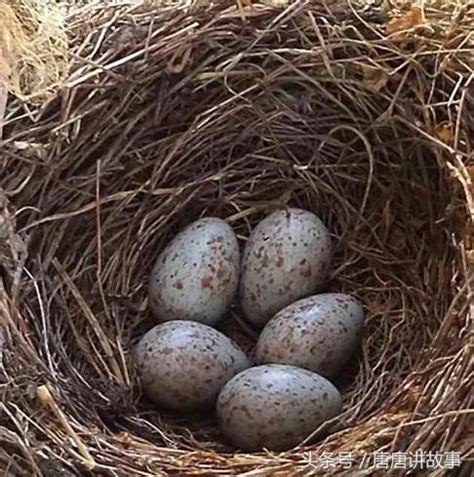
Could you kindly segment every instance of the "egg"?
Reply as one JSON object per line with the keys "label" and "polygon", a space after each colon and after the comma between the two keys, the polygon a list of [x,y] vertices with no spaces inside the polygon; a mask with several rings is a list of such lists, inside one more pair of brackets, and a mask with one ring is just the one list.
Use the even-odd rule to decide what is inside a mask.
{"label": "egg", "polygon": [[275,364],[252,367],[238,374],[225,385],[217,400],[217,414],[220,427],[225,438],[234,446],[245,451],[256,451],[264,448],[277,451],[287,450],[299,444],[323,423],[339,414],[342,408],[342,398],[337,388],[329,381],[316,373],[292,366]]}
{"label": "egg", "polygon": [[197,322],[177,320],[156,325],[143,336],[135,348],[135,361],[138,374],[144,394],[152,401],[159,405],[171,410],[188,412],[201,409],[214,404],[219,392],[226,382],[239,372],[250,366],[249,360],[241,349],[222,333],[207,325]]}
{"label": "egg", "polygon": [[301,298],[315,293],[323,283],[327,276],[331,257],[331,241],[328,230],[319,218],[311,212],[295,208],[273,212],[257,225],[250,236],[243,253],[240,289],[240,297],[242,308],[248,320],[260,328],[277,312],[287,305]]}
{"label": "egg", "polygon": [[313,371],[327,377],[331,377],[337,375],[354,353],[360,340],[364,318],[364,313],[362,304],[352,296],[340,293],[324,293],[302,299],[286,307],[278,313],[267,323],[258,340],[256,350],[256,360],[258,364],[277,363],[299,366]]}
{"label": "egg", "polygon": [[237,292],[239,275],[239,251],[237,239],[231,227],[219,218],[203,218],[189,225],[168,244],[157,259],[151,274],[149,286],[149,300],[152,313],[157,320],[161,322],[172,320],[192,320],[211,325],[217,322],[225,313]]}

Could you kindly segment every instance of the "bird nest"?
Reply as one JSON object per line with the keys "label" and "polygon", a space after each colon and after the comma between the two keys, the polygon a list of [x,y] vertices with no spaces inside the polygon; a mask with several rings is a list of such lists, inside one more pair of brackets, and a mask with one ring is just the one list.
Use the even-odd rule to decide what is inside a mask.
{"label": "bird nest", "polygon": [[[472,409],[472,324],[468,313],[472,288],[471,220],[473,212],[471,181],[474,130],[472,6],[462,2],[425,2],[424,7],[405,5],[378,11],[353,1],[297,2],[281,6],[220,1],[215,5],[154,6],[146,5],[91,7],[67,18],[73,67],[59,94],[38,108],[15,100],[9,104],[1,160],[1,302],[2,346],[1,363],[0,466],[10,475],[130,475],[355,475],[355,469],[377,469],[376,455],[388,455],[387,466],[394,466],[395,458],[423,452],[458,453],[463,462],[472,450],[467,431]],[[137,338],[152,326],[146,295],[149,272],[158,253],[179,230],[201,216],[218,216],[233,226],[242,246],[255,224],[269,212],[290,205],[317,212],[332,233],[337,248],[327,289],[355,294],[366,308],[365,334],[360,351],[337,384],[343,392],[344,412],[327,426],[326,434],[315,434],[289,452],[245,454],[225,445],[211,415],[188,417],[164,412],[142,398],[130,351]],[[250,352],[257,333],[246,323],[237,304],[219,326]],[[328,455],[347,459],[327,464]]]}

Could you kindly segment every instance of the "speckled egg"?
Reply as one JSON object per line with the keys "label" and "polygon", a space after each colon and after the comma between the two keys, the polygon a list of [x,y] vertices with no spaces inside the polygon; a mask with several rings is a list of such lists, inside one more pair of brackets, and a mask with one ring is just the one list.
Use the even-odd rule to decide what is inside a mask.
{"label": "speckled egg", "polygon": [[249,321],[257,326],[263,326],[279,310],[298,299],[316,292],[327,277],[331,256],[331,242],[328,230],[316,215],[308,211],[293,208],[272,213],[257,225],[251,234],[245,248],[243,255],[240,288],[240,298],[243,310]]}
{"label": "speckled egg", "polygon": [[254,367],[244,371],[233,378],[223,387],[217,402],[217,414],[222,433],[231,444],[244,451],[256,451],[264,448],[277,451],[287,450],[299,444],[323,423],[339,414],[342,408],[342,398],[336,387],[325,378],[313,372],[292,366],[275,364]]}
{"label": "speckled egg", "polygon": [[157,321],[182,320],[192,320],[211,325],[217,322],[227,310],[237,292],[239,273],[239,251],[237,239],[231,227],[219,218],[203,218],[189,225],[170,242],[158,257],[151,274],[149,286],[149,301],[152,312]]}
{"label": "speckled egg", "polygon": [[135,349],[135,363],[144,393],[152,401],[168,409],[187,412],[201,409],[213,404],[225,383],[239,372],[249,367],[250,363],[244,352],[227,337],[215,329],[201,323],[181,320],[168,322],[155,326],[142,337]]}
{"label": "speckled egg", "polygon": [[279,363],[302,367],[313,371],[327,377],[335,376],[343,367],[351,357],[360,341],[364,317],[363,305],[352,296],[339,293],[325,293],[302,299],[286,307],[278,313],[267,323],[258,340],[256,352],[258,364]]}

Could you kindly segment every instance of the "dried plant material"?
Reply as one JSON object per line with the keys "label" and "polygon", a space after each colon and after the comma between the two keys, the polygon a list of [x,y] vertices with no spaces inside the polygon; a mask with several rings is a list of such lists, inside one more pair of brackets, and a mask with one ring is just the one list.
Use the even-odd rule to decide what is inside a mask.
{"label": "dried plant material", "polygon": [[0,141],[2,140],[3,132],[3,126],[6,108],[8,92],[6,84],[6,76],[2,76],[0,73]]}
{"label": "dried plant material", "polygon": [[412,29],[425,23],[424,11],[422,7],[413,5],[410,9],[401,16],[393,18],[388,22],[386,26],[386,30],[388,34],[392,34]]}
{"label": "dried plant material", "polygon": [[7,58],[8,54],[8,51],[5,45],[2,46],[1,42],[0,45],[0,78],[2,78],[2,81],[5,81],[5,78],[9,76],[11,73],[10,62]]}
{"label": "dried plant material", "polygon": [[[0,367],[2,367],[4,366],[3,359],[3,349],[6,343],[6,339],[3,332],[1,328],[0,329]],[[3,292],[4,288],[0,277],[0,293]]]}
{"label": "dried plant material", "polygon": [[[471,180],[471,182],[474,186],[474,163],[469,165],[468,164],[467,169],[468,173]],[[473,156],[473,160],[474,162],[474,158]]]}
{"label": "dried plant material", "polygon": [[4,190],[0,188],[0,267],[12,278],[14,277],[26,257],[26,246],[24,242],[16,232],[16,223],[14,215],[11,209],[11,205]]}
{"label": "dried plant material", "polygon": [[388,3],[393,7],[391,8],[395,8],[399,10],[407,10],[411,8],[413,3],[414,3],[413,0],[390,0],[386,3]]}
{"label": "dried plant material", "polygon": [[25,100],[36,102],[42,102],[56,92],[63,82],[68,72],[69,63],[67,39],[61,9],[51,1],[33,0],[0,0],[0,75],[6,75],[6,86],[9,92]]}
{"label": "dried plant material", "polygon": [[192,52],[192,48],[187,46],[184,51],[177,50],[173,56],[168,63],[167,68],[169,72],[174,74],[181,73],[184,69],[190,60]]}
{"label": "dried plant material", "polygon": [[381,67],[375,67],[367,65],[363,65],[362,69],[363,73],[363,83],[367,89],[376,92],[380,91],[387,83],[389,78],[387,70]]}
{"label": "dried plant material", "polygon": [[453,125],[450,123],[446,121],[447,122],[440,123],[435,129],[436,134],[439,139],[444,142],[448,144],[452,143],[453,139]]}
{"label": "dried plant material", "polygon": [[[472,347],[470,343],[472,288],[468,267],[472,254],[467,236],[474,214],[472,182],[473,112],[471,95],[474,48],[470,10],[460,18],[454,2],[426,3],[426,20],[433,29],[418,28],[415,41],[394,41],[379,23],[361,22],[359,1],[294,2],[289,9],[245,8],[245,24],[241,21],[235,0],[223,0],[206,9],[164,7],[109,3],[71,15],[68,26],[73,67],[62,93],[45,107],[30,107],[9,97],[6,137],[0,151],[1,185],[10,192],[7,210],[16,236],[31,236],[28,259],[15,286],[2,269],[4,290],[0,289],[0,316],[4,337],[0,414],[8,446],[0,445],[0,469],[10,468],[12,475],[41,475],[42,456],[57,456],[77,474],[90,454],[98,472],[114,475],[303,475],[308,472],[308,460],[324,454],[355,453],[357,458],[388,446],[391,451],[426,449],[445,443],[464,460],[470,456],[468,417],[472,410]],[[344,391],[345,413],[327,427],[327,435],[289,452],[244,454],[227,448],[212,420],[172,416],[142,400],[132,356],[133,343],[151,326],[146,298],[150,263],[176,232],[200,216],[218,216],[230,222],[243,246],[253,227],[273,208],[304,207],[318,214],[331,231],[336,249],[330,281],[335,290],[356,295],[366,307],[366,330],[358,362],[348,371]],[[235,307],[223,327],[246,350],[253,350],[257,333]],[[462,46],[446,52],[443,41],[454,28]],[[313,471],[327,477],[358,472],[335,467]],[[48,381],[48,389],[40,397],[49,409],[41,408],[36,391]],[[8,247],[0,249],[12,258],[13,271],[20,265]],[[168,69],[170,59],[181,71],[171,75]],[[453,69],[448,72],[441,67],[448,55]],[[361,65],[369,65],[376,70],[363,72]],[[453,132],[443,130],[448,118]]]}
{"label": "dried plant material", "polygon": [[262,3],[266,6],[274,8],[285,8],[289,6],[291,2],[291,0],[262,0]]}
{"label": "dried plant material", "polygon": [[2,140],[3,124],[4,120],[7,101],[8,90],[7,87],[7,80],[11,72],[11,68],[7,59],[7,52],[5,46],[4,47],[0,41],[0,141]]}
{"label": "dried plant material", "polygon": [[82,458],[82,462],[86,470],[90,471],[95,468],[96,464],[93,458],[79,436],[74,430],[63,412],[54,399],[47,385],[43,385],[37,388],[37,396],[42,405],[50,409],[54,414],[66,431],[76,445]]}
{"label": "dried plant material", "polygon": [[470,269],[472,272],[474,269],[474,250],[471,249],[467,251],[467,258]]}

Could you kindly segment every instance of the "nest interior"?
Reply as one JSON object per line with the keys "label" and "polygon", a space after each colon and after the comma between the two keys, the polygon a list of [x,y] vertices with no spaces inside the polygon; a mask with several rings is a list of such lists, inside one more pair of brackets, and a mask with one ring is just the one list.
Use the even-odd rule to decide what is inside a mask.
{"label": "nest interior", "polygon": [[[390,21],[345,1],[323,7],[301,2],[282,10],[257,5],[240,9],[229,1],[211,8],[106,7],[68,18],[74,67],[60,95],[34,110],[19,102],[9,103],[2,154],[2,324],[3,328],[1,441],[0,462],[15,475],[75,475],[85,468],[100,475],[229,474],[257,471],[251,475],[295,475],[308,467],[308,452],[353,452],[357,459],[366,451],[456,450],[465,458],[472,449],[466,434],[472,404],[468,306],[471,289],[466,233],[470,211],[469,161],[472,157],[473,119],[470,80],[474,47],[468,33],[473,11],[454,3],[447,8],[429,4],[422,24],[403,25],[409,13],[401,11]],[[336,248],[328,290],[354,293],[366,307],[366,329],[361,351],[340,381],[345,408],[323,439],[312,439],[288,453],[241,454],[223,443],[212,416],[184,417],[163,412],[142,399],[129,353],[136,339],[152,325],[146,299],[148,276],[156,255],[179,229],[202,216],[220,216],[234,227],[242,246],[254,225],[272,210],[290,205],[317,212],[333,234]],[[236,305],[220,327],[250,351],[256,338]],[[324,469],[324,475],[341,471]]]}

